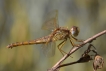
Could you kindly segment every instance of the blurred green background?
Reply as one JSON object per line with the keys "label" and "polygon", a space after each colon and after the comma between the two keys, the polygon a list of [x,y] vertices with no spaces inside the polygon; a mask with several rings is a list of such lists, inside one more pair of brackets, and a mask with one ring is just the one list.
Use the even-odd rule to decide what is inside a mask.
{"label": "blurred green background", "polygon": [[[43,23],[43,21],[46,17],[48,15],[47,13],[56,9],[59,11],[58,17],[59,25],[59,26],[66,27],[68,26],[69,28],[74,25],[79,27],[80,29],[80,33],[78,37],[76,38],[82,39],[86,39],[106,29],[106,0],[0,0],[0,71],[47,71],[47,69],[51,68],[62,56],[58,49],[56,47],[55,55],[50,57],[48,57],[42,54],[41,46],[39,45],[34,45],[22,46],[15,48],[11,49],[7,49],[6,46],[11,43],[15,42],[19,42],[28,40],[32,40],[46,35],[48,35],[44,33],[47,31],[42,30],[41,27]],[[106,51],[106,35],[104,35],[94,40],[96,41],[93,41],[94,46],[96,47],[98,52],[104,59],[105,62],[106,60],[106,55],[105,57]],[[64,67],[59,71],[93,71],[92,62],[91,60],[91,62],[82,64],[77,64],[70,66]],[[71,62],[77,60],[81,55],[85,49],[86,49],[87,45],[85,46],[72,55],[74,57],[72,58],[69,57],[64,63],[69,62]],[[67,42],[63,48],[67,53],[71,47],[72,47],[69,41],[67,41]],[[106,71],[106,65],[105,63],[103,69],[97,71]],[[59,42],[59,40],[57,43],[58,46]]]}

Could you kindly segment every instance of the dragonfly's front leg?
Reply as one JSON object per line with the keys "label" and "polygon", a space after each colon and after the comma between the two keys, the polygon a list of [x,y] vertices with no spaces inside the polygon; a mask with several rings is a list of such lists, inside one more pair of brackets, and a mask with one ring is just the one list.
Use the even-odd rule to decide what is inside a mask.
{"label": "dragonfly's front leg", "polygon": [[81,40],[76,38],[72,36],[71,37],[78,42],[83,42],[85,40]]}
{"label": "dragonfly's front leg", "polygon": [[[73,39],[72,40],[73,37],[70,37],[69,36],[70,42],[71,43],[73,47],[78,46],[80,46],[78,44],[74,44]],[[74,37],[74,39],[75,40],[79,42],[84,42],[81,40],[79,40]]]}

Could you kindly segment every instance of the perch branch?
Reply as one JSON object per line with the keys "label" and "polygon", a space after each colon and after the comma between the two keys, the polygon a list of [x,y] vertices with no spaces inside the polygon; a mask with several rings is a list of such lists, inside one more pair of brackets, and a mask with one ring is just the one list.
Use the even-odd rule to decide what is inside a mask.
{"label": "perch branch", "polygon": [[84,42],[76,47],[73,47],[69,52],[68,54],[67,54],[63,57],[50,69],[47,71],[59,71],[57,69],[60,64],[72,54],[80,48],[84,46],[85,44],[90,43],[97,38],[104,34],[106,34],[106,30],[103,31],[93,36],[92,37],[87,39],[88,40],[82,41]]}

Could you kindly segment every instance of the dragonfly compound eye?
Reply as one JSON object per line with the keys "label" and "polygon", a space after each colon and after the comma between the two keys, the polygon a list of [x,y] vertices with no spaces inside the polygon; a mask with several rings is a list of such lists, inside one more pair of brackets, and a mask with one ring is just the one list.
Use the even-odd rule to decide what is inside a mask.
{"label": "dragonfly compound eye", "polygon": [[74,36],[78,36],[79,32],[79,28],[75,26],[73,26],[70,31],[73,37]]}

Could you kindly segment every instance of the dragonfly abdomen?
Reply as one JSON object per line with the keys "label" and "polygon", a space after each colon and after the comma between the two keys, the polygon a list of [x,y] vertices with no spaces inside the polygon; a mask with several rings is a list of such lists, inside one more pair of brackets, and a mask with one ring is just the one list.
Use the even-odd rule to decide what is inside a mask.
{"label": "dragonfly abdomen", "polygon": [[27,42],[20,42],[12,43],[7,46],[7,48],[11,48],[23,45],[30,45],[30,42],[26,41]]}
{"label": "dragonfly abdomen", "polygon": [[47,36],[37,39],[29,41],[21,42],[12,43],[7,46],[7,48],[11,48],[19,46],[26,45],[39,44],[43,44],[47,42],[49,38],[49,36]]}

